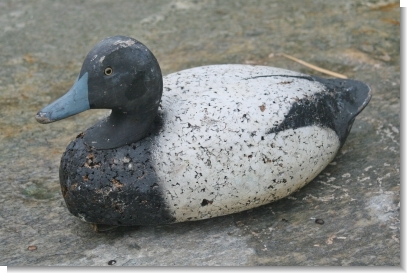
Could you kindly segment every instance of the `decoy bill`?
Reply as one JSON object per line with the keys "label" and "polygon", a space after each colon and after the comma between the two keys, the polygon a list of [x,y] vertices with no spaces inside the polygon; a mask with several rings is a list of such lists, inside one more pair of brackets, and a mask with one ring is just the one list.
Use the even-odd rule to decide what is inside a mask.
{"label": "decoy bill", "polygon": [[57,121],[89,109],[111,109],[111,114],[77,136],[68,146],[62,157],[59,173],[62,193],[69,211],[87,223],[111,225],[156,225],[204,219],[239,212],[266,204],[290,195],[314,179],[334,158],[346,140],[356,116],[366,107],[372,95],[369,87],[360,81],[344,79],[326,79],[274,67],[230,64],[197,67],[162,76],[158,61],[147,47],[135,39],[122,36],[114,36],[102,40],[87,55],[74,85],[65,95],[37,113],[36,120],[42,124]]}

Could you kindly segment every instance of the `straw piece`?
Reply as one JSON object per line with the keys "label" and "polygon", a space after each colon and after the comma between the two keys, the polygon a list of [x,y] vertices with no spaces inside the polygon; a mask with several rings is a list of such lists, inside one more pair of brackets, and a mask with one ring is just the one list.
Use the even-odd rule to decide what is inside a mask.
{"label": "straw piece", "polygon": [[298,63],[320,72],[334,77],[345,79],[347,78],[347,76],[321,68],[294,57],[283,53],[279,54]]}

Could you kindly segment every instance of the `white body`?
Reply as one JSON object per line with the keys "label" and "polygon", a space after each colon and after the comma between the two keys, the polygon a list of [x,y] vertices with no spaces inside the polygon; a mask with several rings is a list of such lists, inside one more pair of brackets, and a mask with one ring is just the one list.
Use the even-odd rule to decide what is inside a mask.
{"label": "white body", "polygon": [[166,201],[177,221],[198,220],[238,212],[262,205],[284,197],[304,186],[320,173],[335,156],[340,146],[339,138],[333,130],[316,125],[267,134],[270,129],[281,123],[295,101],[318,92],[323,92],[324,88],[322,84],[299,78],[273,77],[268,75],[283,75],[304,76],[302,74],[282,69],[269,67],[240,65],[219,65],[215,66],[200,67],[182,71],[164,77],[164,90],[162,100],[162,110],[165,118],[163,130],[152,141],[152,155],[160,186],[164,192]]}

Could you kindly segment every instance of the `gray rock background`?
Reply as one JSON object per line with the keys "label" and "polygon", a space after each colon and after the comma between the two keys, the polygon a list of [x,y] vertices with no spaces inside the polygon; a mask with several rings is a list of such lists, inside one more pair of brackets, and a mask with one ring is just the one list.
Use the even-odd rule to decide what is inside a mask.
{"label": "gray rock background", "polygon": [[[0,265],[16,266],[45,265],[107,266],[110,260],[116,260],[115,266],[159,265],[400,265],[400,42],[400,2],[380,0],[330,1],[321,0],[291,1],[203,1],[129,1],[79,1],[0,1],[0,104],[2,116],[0,120],[0,183],[2,191],[0,198]],[[242,63],[275,66],[316,75],[323,75],[277,54],[285,53],[322,67],[368,83],[374,92],[369,105],[356,120],[346,143],[334,161],[311,183],[291,196],[271,204],[237,214],[201,221],[154,227],[122,227],[102,233],[94,233],[91,226],[70,215],[65,206],[59,187],[58,171],[60,156],[71,139],[108,112],[101,110],[92,110],[50,125],[39,125],[34,118],[37,111],[66,92],[75,80],[86,54],[100,39],[117,34],[134,37],[148,46],[159,60],[164,74],[200,65],[228,63]],[[315,224],[315,218],[324,219],[324,225]],[[28,246],[36,246],[37,250],[28,250]]]}

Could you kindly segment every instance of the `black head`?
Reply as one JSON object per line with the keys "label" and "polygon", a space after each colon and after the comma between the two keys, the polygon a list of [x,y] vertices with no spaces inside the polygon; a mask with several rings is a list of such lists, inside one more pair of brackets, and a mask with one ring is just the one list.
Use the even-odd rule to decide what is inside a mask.
{"label": "black head", "polygon": [[100,42],[90,51],[85,59],[79,75],[79,78],[88,72],[88,78],[89,100],[90,108],[105,108],[127,112],[150,111],[151,107],[157,108],[162,94],[162,77],[160,68],[156,59],[149,49],[141,43],[134,39],[122,36],[115,36],[104,39]]}
{"label": "black head", "polygon": [[41,123],[48,123],[62,119],[89,109],[112,109],[112,115],[85,131],[85,142],[89,145],[99,149],[107,149],[117,147],[134,142],[145,136],[151,123],[154,119],[157,113],[163,89],[162,74],[157,60],[148,48],[133,38],[122,36],[113,36],[105,39],[98,43],[86,56],[77,80],[72,88],[62,97],[46,107],[37,114],[36,119]]}

